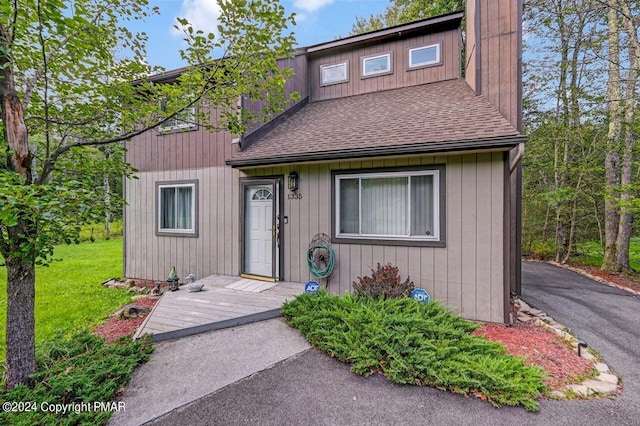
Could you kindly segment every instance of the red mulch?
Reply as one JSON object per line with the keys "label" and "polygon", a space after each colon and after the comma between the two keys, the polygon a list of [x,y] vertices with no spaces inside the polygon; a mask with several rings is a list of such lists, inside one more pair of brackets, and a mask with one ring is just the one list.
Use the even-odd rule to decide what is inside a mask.
{"label": "red mulch", "polygon": [[607,272],[591,266],[573,266],[580,269],[581,269],[590,274],[598,277],[613,283],[619,286],[631,289],[636,291],[640,291],[640,280],[629,276],[624,274],[619,274]]}
{"label": "red mulch", "polygon": [[[101,337],[105,338],[107,343],[109,343],[123,336],[133,335],[144,320],[146,316],[141,316],[129,319],[121,319],[113,315],[109,320],[94,329],[93,333]],[[152,309],[158,299],[155,297],[147,297],[134,302],[130,304],[145,307]]]}
{"label": "red mulch", "polygon": [[525,363],[541,367],[549,374],[544,381],[551,390],[558,390],[567,384],[575,383],[575,377],[587,375],[594,366],[591,362],[579,356],[564,342],[559,339],[553,332],[539,328],[531,324],[521,323],[519,322],[510,327],[496,324],[485,324],[473,334],[483,334],[487,339],[500,342],[506,347],[508,352],[516,356],[523,356]]}

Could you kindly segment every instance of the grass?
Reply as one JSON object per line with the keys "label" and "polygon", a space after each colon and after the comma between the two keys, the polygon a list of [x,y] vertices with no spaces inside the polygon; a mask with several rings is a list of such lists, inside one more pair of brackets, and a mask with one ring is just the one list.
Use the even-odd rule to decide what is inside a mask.
{"label": "grass", "polygon": [[[602,266],[603,258],[603,250],[601,245],[595,241],[589,241],[591,242],[579,243],[577,249],[579,255],[572,257],[571,261],[584,265],[593,266],[598,268]],[[640,271],[640,237],[632,237],[630,244],[630,265],[635,271]]]}
{"label": "grass", "polygon": [[[123,291],[104,288],[99,284],[108,278],[121,276],[123,268],[122,239],[110,239],[71,245],[56,246],[54,257],[64,259],[53,263],[47,267],[36,267],[36,300],[35,305],[36,327],[36,344],[49,340],[60,333],[67,334],[74,330],[90,328],[100,324],[112,312],[122,305],[131,302],[131,296]],[[5,352],[6,310],[6,267],[0,269],[0,359],[4,360]]]}
{"label": "grass", "polygon": [[410,298],[389,299],[352,296],[348,293],[342,297],[329,295],[323,291],[316,295],[302,295],[284,305],[282,310],[289,324],[299,329],[311,344],[342,361],[350,363],[352,372],[366,376],[379,372],[395,383],[431,386],[461,394],[477,396],[495,405],[520,405],[533,412],[539,408],[536,399],[546,388],[542,379],[543,373],[540,368],[525,365],[520,359],[508,354],[502,345],[471,334],[479,326],[453,314],[439,303],[421,304]]}

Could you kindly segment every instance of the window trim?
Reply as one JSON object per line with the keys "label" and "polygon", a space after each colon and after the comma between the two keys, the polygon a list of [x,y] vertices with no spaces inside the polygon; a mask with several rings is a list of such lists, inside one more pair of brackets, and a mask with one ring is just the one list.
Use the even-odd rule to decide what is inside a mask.
{"label": "window trim", "polygon": [[[376,77],[386,75],[393,74],[394,70],[393,61],[393,51],[386,51],[388,52],[383,52],[369,55],[361,57],[360,61],[361,67],[361,79]],[[365,65],[366,61],[376,59],[382,57],[388,57],[388,68],[384,70],[377,71],[366,73],[366,67]]]}
{"label": "window trim", "polygon": [[[170,120],[182,121],[182,124],[172,125],[166,125],[166,123],[161,124],[156,127],[157,133],[161,135],[169,134],[178,132],[193,131],[198,129],[197,119],[198,109],[195,105],[191,107],[187,108],[176,116]],[[187,113],[193,122],[185,122],[176,117],[183,113]]]}
{"label": "window trim", "polygon": [[[155,206],[156,210],[155,218],[156,224],[156,236],[162,236],[185,237],[198,238],[198,226],[199,192],[198,190],[199,184],[198,180],[179,180],[177,181],[162,181],[156,182],[156,202]],[[160,228],[161,224],[161,200],[162,202],[161,190],[165,188],[177,188],[180,187],[191,187],[193,192],[191,217],[192,221],[192,228],[187,230],[182,229]]]}
{"label": "window trim", "polygon": [[[425,45],[420,45],[407,48],[407,62],[408,60],[407,69],[408,71],[430,67],[442,65],[443,64],[442,45],[442,41],[438,41],[438,42]],[[428,49],[436,46],[437,50],[437,60],[430,62],[426,62],[415,64],[412,63],[412,52],[419,50]]]}
{"label": "window trim", "polygon": [[[410,167],[375,169],[341,170],[333,170],[331,175],[332,199],[332,241],[336,243],[355,244],[372,244],[381,245],[406,246],[446,247],[446,165],[432,165],[417,167]],[[438,177],[434,181],[434,228],[439,235],[427,238],[414,236],[392,236],[370,235],[339,234],[338,229],[340,215],[339,204],[339,188],[338,183],[339,179],[381,177],[402,177],[411,175],[417,176],[424,175],[433,175]]]}
{"label": "window trim", "polygon": [[[345,60],[343,61],[320,65],[320,85],[321,87],[338,84],[342,83],[349,82],[349,60]],[[324,78],[324,70],[331,68],[339,67],[344,65],[345,69],[345,78],[337,80],[326,81]]]}

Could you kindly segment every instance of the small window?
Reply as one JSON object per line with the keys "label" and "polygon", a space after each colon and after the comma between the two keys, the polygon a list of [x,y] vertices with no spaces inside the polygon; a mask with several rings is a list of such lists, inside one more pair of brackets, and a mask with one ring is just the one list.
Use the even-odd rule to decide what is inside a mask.
{"label": "small window", "polygon": [[320,65],[321,82],[321,86],[330,85],[349,81],[349,66],[348,61],[339,63],[324,65]]}
{"label": "small window", "polygon": [[441,169],[431,170],[353,174],[335,174],[336,233],[336,238],[364,239],[440,241],[441,232],[440,227],[440,177]]}
{"label": "small window", "polygon": [[188,182],[170,183],[157,183],[158,207],[158,227],[157,231],[159,235],[165,234],[182,234],[195,236],[197,229],[196,207],[197,193],[197,181],[186,181]]}
{"label": "small window", "polygon": [[420,68],[430,66],[439,65],[442,63],[441,56],[441,43],[438,43],[430,45],[412,48],[410,48],[408,56],[409,60],[409,69]]}
{"label": "small window", "polygon": [[191,130],[197,129],[197,111],[196,107],[192,107],[184,110],[162,124],[158,126],[158,131],[161,133],[168,133],[176,131],[180,131]]}
{"label": "small window", "polygon": [[391,74],[393,72],[392,61],[392,55],[391,51],[386,53],[367,56],[362,58],[362,68],[361,70],[363,78],[387,74]]}

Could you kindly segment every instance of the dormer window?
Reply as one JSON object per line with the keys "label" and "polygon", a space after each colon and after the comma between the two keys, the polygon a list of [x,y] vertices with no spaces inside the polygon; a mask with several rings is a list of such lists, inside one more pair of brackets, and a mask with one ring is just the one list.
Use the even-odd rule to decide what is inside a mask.
{"label": "dormer window", "polygon": [[331,64],[321,65],[320,70],[321,86],[323,86],[341,83],[349,81],[349,60],[343,62]]}
{"label": "dormer window", "polygon": [[414,69],[438,65],[442,64],[441,51],[442,42],[408,49],[408,58],[409,60],[408,69]]}
{"label": "dormer window", "polygon": [[392,58],[392,52],[388,52],[384,53],[366,56],[361,58],[361,77],[364,78],[371,77],[393,73]]}
{"label": "dormer window", "polygon": [[[195,106],[186,109],[163,123],[157,127],[158,133],[168,133],[178,131],[197,130],[196,116],[197,118],[197,110]],[[164,104],[163,109],[164,111]]]}

